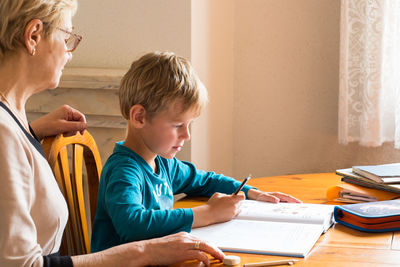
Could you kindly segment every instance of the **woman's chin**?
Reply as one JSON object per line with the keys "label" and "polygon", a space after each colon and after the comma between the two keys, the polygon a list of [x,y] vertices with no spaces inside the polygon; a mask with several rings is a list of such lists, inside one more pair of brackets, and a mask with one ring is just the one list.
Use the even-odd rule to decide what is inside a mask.
{"label": "woman's chin", "polygon": [[50,85],[46,88],[51,90],[57,88],[59,84],[59,82],[56,82],[49,84]]}
{"label": "woman's chin", "polygon": [[47,88],[50,89],[54,89],[58,87],[60,82],[61,75],[60,74],[57,78],[50,82]]}
{"label": "woman's chin", "polygon": [[60,71],[59,71],[58,75],[55,75],[54,80],[53,80],[48,88],[49,89],[54,89],[58,87],[59,85],[62,74],[62,70]]}

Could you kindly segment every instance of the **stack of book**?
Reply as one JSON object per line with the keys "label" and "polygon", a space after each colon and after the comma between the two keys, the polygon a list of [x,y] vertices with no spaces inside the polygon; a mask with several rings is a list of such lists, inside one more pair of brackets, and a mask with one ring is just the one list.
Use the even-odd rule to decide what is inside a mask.
{"label": "stack of book", "polygon": [[363,166],[353,166],[352,168],[335,170],[337,174],[342,176],[342,183],[328,189],[327,196],[328,200],[333,201],[337,201],[349,203],[355,203],[375,201],[390,200],[400,198],[400,163],[394,163],[390,164],[373,165]]}

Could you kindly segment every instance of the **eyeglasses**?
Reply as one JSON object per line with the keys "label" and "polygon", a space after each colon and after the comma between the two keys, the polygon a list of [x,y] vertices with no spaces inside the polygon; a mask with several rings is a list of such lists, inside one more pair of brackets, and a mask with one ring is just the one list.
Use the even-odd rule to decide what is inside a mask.
{"label": "eyeglasses", "polygon": [[57,29],[66,33],[69,34],[69,38],[65,40],[65,44],[67,49],[66,52],[73,52],[76,48],[82,39],[82,36],[79,35],[66,30],[61,28],[57,27]]}

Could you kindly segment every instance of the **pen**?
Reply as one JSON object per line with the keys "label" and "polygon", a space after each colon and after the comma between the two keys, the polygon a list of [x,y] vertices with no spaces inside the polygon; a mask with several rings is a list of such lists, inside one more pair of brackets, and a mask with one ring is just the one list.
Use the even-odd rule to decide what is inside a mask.
{"label": "pen", "polygon": [[299,260],[293,259],[286,259],[284,260],[268,261],[264,262],[252,263],[245,264],[242,266],[247,267],[253,267],[270,266],[282,265],[286,264],[289,265],[293,265],[294,263],[298,261]]}
{"label": "pen", "polygon": [[250,173],[243,181],[237,190],[235,191],[234,195],[236,195],[240,192],[243,187],[251,177]]}

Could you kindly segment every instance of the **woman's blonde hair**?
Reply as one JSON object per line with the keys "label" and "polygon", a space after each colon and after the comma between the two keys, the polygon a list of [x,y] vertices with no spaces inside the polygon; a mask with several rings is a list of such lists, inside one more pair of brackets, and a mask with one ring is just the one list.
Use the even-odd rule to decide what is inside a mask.
{"label": "woman's blonde hair", "polygon": [[77,0],[0,0],[0,61],[8,51],[14,51],[18,48],[23,45],[23,37],[27,24],[34,19],[40,19],[43,23],[45,36],[49,35],[53,32],[54,28],[60,26],[67,11],[70,11],[74,15],[77,9]]}
{"label": "woman's blonde hair", "polygon": [[187,60],[170,52],[153,52],[145,55],[133,62],[130,68],[121,81],[119,92],[120,107],[122,115],[125,119],[129,120],[130,116],[130,108],[136,104],[140,104],[145,108],[148,120],[158,113],[168,109],[169,106],[177,100],[181,100],[183,104],[183,112],[193,107],[199,115],[208,100],[207,90],[201,82],[191,65]]}

